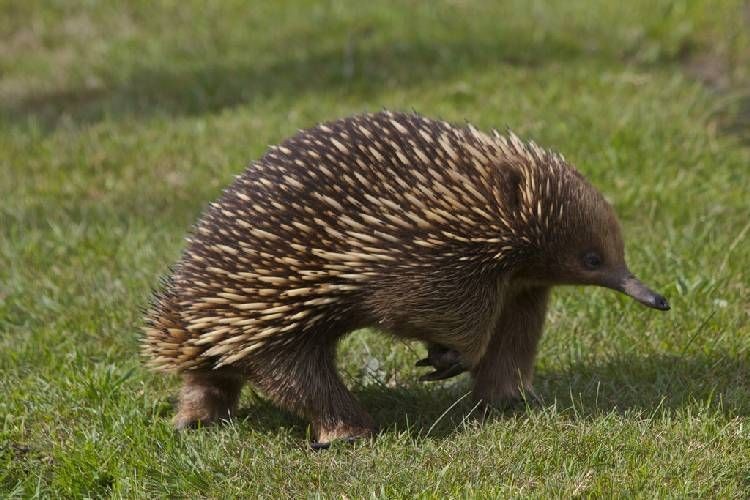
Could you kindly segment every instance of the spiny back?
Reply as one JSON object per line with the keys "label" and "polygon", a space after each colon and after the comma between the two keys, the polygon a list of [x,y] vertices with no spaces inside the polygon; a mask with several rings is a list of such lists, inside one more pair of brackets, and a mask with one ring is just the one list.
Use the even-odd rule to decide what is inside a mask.
{"label": "spiny back", "polygon": [[452,273],[463,276],[510,267],[521,255],[542,244],[556,225],[563,225],[564,211],[572,192],[590,193],[588,185],[560,156],[519,140],[514,134],[486,136],[471,126],[459,127],[415,115],[385,112],[343,119],[303,131],[270,150],[246,169],[200,219],[172,276],[150,310],[143,350],[156,368],[175,369],[233,364],[263,346],[290,344],[309,331],[345,317],[355,304],[383,279],[403,273]]}

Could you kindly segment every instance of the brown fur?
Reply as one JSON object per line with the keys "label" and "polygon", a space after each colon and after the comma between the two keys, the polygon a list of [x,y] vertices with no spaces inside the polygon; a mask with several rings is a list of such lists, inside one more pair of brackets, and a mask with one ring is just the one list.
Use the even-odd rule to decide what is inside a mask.
{"label": "brown fur", "polygon": [[495,327],[488,347],[485,354],[472,370],[474,381],[473,397],[492,406],[499,406],[533,393],[533,364],[538,342],[541,337],[549,293],[549,288],[541,286],[537,286],[522,289],[511,295],[503,304],[502,313]]}
{"label": "brown fur", "polygon": [[174,418],[174,426],[179,429],[193,427],[201,422],[206,424],[231,417],[236,411],[241,389],[244,383],[242,376],[229,370],[196,370],[183,373],[183,384],[180,395],[179,411]]}
{"label": "brown fur", "polygon": [[[357,328],[374,327],[397,336],[429,342],[454,355],[474,378],[474,397],[493,405],[516,399],[531,391],[533,361],[542,329],[550,286],[561,284],[595,284],[624,290],[645,303],[660,298],[635,281],[625,267],[623,244],[615,214],[602,196],[563,158],[510,135],[490,137],[470,127],[462,128],[412,115],[385,113],[334,121],[297,134],[251,165],[202,216],[179,263],[150,310],[143,348],[155,369],[182,372],[183,384],[175,425],[181,428],[231,417],[244,381],[248,381],[278,405],[311,420],[317,442],[372,435],[376,425],[344,385],[335,370],[335,347],[340,338]],[[593,252],[603,261],[594,269],[583,257]]]}

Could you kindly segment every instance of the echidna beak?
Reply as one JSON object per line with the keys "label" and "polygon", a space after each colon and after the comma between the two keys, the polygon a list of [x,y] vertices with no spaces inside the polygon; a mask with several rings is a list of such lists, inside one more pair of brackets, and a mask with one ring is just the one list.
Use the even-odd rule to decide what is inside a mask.
{"label": "echidna beak", "polygon": [[666,311],[670,309],[669,303],[665,297],[651,290],[633,275],[628,273],[625,277],[616,284],[613,288],[633,298],[645,306],[659,310]]}

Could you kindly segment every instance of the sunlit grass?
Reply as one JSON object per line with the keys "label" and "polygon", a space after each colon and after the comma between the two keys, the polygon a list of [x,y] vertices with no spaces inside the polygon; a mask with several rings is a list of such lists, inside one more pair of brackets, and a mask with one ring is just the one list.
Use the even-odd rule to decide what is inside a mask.
{"label": "sunlit grass", "polygon": [[[612,495],[746,497],[750,491],[750,219],[747,132],[747,100],[742,91],[750,50],[740,2],[654,2],[458,2],[330,3],[160,2],[0,2],[0,230],[0,494],[26,496],[296,496],[528,496]],[[311,454],[305,422],[280,411],[247,389],[239,417],[226,426],[176,435],[169,424],[177,381],[143,369],[137,347],[142,308],[159,277],[178,256],[188,227],[241,169],[271,144],[318,121],[384,107],[416,111],[459,122],[470,118],[479,128],[506,127],[564,153],[609,197],[622,218],[632,270],[670,298],[672,312],[660,315],[605,290],[567,289],[555,293],[537,364],[537,386],[542,405],[480,421],[467,394],[469,382],[465,377],[437,385],[419,384],[414,366],[423,349],[369,331],[350,336],[340,348],[341,371],[383,430],[376,440]],[[701,83],[687,66],[701,57],[715,58],[725,84]]]}

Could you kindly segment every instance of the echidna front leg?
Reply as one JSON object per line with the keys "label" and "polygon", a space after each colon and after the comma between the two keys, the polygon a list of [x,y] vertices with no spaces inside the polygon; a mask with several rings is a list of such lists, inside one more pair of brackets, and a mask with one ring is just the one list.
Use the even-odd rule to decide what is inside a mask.
{"label": "echidna front leg", "polygon": [[506,302],[487,350],[477,365],[472,371],[474,379],[473,395],[475,399],[491,406],[505,406],[522,400],[525,395],[532,394],[533,365],[538,343],[542,333],[550,289],[543,287],[536,287],[524,290],[509,298]]}
{"label": "echidna front leg", "polygon": [[336,440],[352,440],[373,435],[377,430],[375,423],[343,383],[336,370],[335,361],[335,341],[324,343],[302,342],[293,348],[263,354],[253,361],[253,383],[277,404],[293,412],[310,420],[315,441],[315,448],[325,447],[329,443]]}
{"label": "echidna front leg", "polygon": [[182,374],[183,384],[180,395],[178,411],[174,418],[173,423],[177,429],[181,429],[214,423],[222,419],[227,419],[235,412],[243,383],[242,377],[237,373],[226,370],[213,370],[187,371]]}

